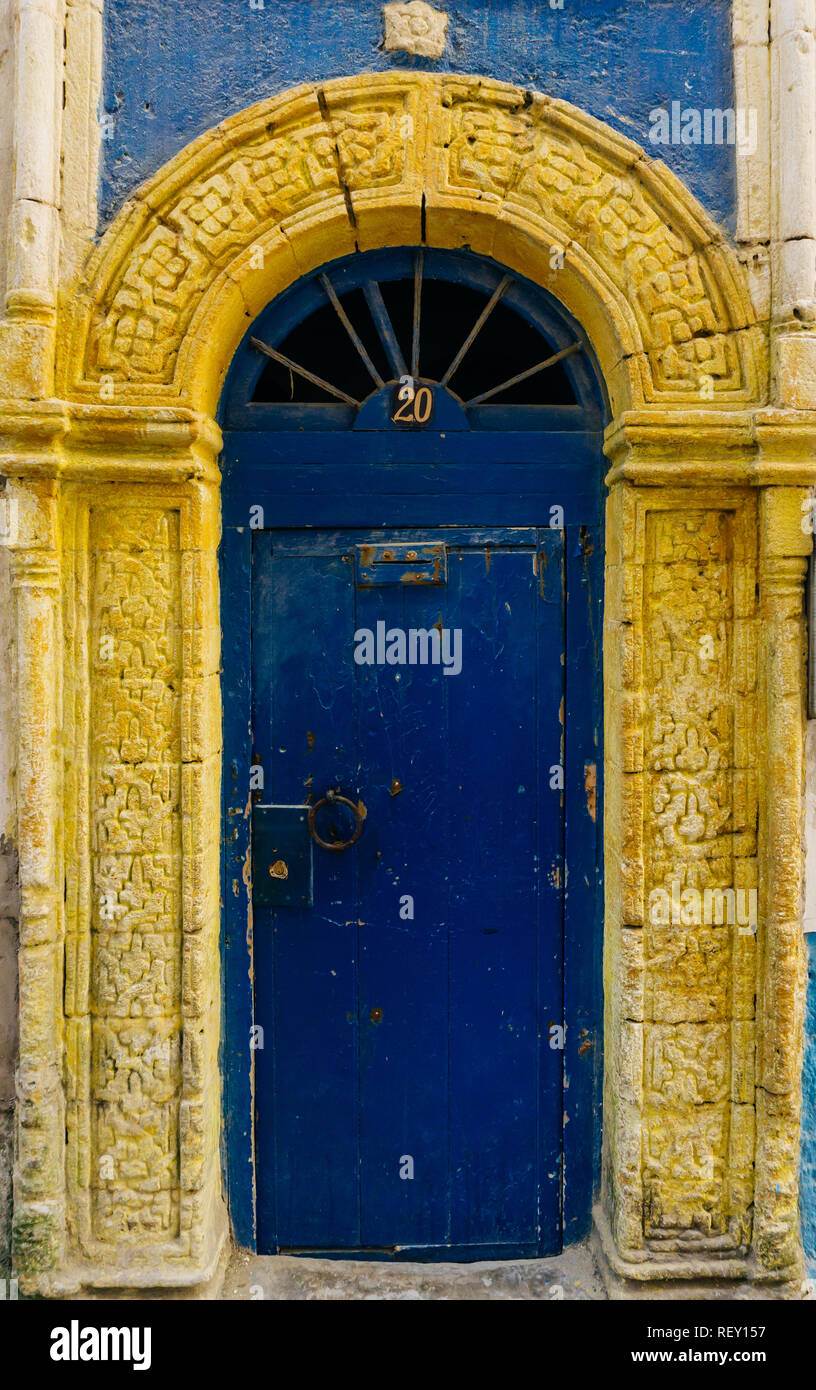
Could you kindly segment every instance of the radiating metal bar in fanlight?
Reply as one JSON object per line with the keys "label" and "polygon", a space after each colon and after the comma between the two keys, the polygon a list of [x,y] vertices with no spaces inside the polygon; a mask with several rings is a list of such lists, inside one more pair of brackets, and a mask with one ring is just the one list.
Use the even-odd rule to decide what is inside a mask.
{"label": "radiating metal bar in fanlight", "polygon": [[251,345],[258,350],[333,396],[352,406],[359,407],[360,402],[341,390],[279,352],[253,337],[250,340]]}
{"label": "radiating metal bar in fanlight", "polygon": [[382,387],[384,382],[368,354],[362,341],[345,311],[328,276],[324,273],[320,275],[321,283],[333,307],[368,371],[377,386]]}
{"label": "radiating metal bar in fanlight", "polygon": [[455,373],[499,300],[513,281],[513,276],[507,275],[501,281],[494,291],[440,382],[445,386]]}
{"label": "radiating metal bar in fanlight", "polygon": [[570,356],[576,352],[582,350],[583,346],[582,342],[576,342],[532,367],[507,380],[493,388],[466,402],[467,408],[481,404],[488,399],[524,381]]}
{"label": "radiating metal bar in fanlight", "polygon": [[367,281],[363,286],[365,297],[383,347],[395,378],[409,374],[379,286],[375,281]]}
{"label": "radiating metal bar in fanlight", "polygon": [[413,318],[411,361],[411,376],[416,379],[419,373],[421,300],[424,268],[424,250],[420,248],[415,262],[414,273]]}

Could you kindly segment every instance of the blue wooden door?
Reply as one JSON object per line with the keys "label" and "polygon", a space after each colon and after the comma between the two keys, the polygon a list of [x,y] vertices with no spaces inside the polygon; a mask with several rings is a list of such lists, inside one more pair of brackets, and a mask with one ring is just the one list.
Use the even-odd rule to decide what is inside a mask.
{"label": "blue wooden door", "polygon": [[346,256],[297,282],[255,319],[233,361],[219,412],[224,429],[221,563],[224,681],[225,1167],[237,1240],[260,1250],[367,1252],[373,1257],[473,1258],[551,1253],[587,1233],[599,1159],[601,815],[602,392],[590,346],[573,320],[541,289],[473,253],[403,247]]}
{"label": "blue wooden door", "polygon": [[[265,1045],[256,1052],[258,1248],[439,1252],[440,1257],[531,1254],[560,1248],[561,1050],[550,1045],[562,1020],[563,826],[559,778],[548,771],[562,760],[564,665],[563,531],[511,528],[493,531],[289,531],[256,533],[253,546],[252,643],[255,747],[264,772],[263,803],[296,806],[334,789],[365,808],[360,840],[343,852],[314,849],[313,906],[254,907],[256,1017]],[[370,564],[371,554],[441,551],[444,557],[435,583],[403,582],[404,564]],[[345,837],[349,827],[326,807],[322,837]],[[435,665],[436,641],[410,646],[410,632],[446,634]]]}

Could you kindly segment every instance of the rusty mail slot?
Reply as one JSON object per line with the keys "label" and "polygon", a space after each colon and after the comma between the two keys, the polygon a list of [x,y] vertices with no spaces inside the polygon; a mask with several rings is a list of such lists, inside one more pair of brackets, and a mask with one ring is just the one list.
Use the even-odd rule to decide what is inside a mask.
{"label": "rusty mail slot", "polygon": [[445,586],[447,578],[445,544],[418,543],[413,545],[409,544],[359,545],[356,550],[356,581],[358,587],[370,587],[387,585]]}

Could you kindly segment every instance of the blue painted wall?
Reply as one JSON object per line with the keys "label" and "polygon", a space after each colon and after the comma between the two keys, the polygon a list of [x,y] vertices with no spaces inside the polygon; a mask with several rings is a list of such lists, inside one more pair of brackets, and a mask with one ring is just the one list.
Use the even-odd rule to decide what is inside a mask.
{"label": "blue painted wall", "polygon": [[648,146],[649,111],[677,100],[689,108],[733,106],[729,0],[563,0],[564,10],[553,10],[548,0],[459,0],[446,6],[450,19],[447,55],[438,62],[382,51],[382,0],[265,0],[264,9],[252,9],[246,0],[106,0],[103,111],[113,117],[112,134],[102,142],[100,222],[105,226],[131,191],[196,136],[232,113],[296,84],[360,72],[405,67],[480,73],[536,89],[575,103],[660,155],[700,199],[712,216],[732,230],[735,204],[734,149],[724,144]]}
{"label": "blue painted wall", "polygon": [[809,1276],[816,1279],[816,931],[805,936],[809,952],[807,1007],[805,1041],[805,1058],[803,1076],[803,1110],[801,1172],[801,1200],[803,1239]]}

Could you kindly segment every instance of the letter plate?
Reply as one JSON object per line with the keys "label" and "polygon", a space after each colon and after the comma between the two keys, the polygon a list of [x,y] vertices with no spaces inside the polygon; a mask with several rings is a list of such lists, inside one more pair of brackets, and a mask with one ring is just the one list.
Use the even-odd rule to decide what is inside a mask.
{"label": "letter plate", "polygon": [[446,549],[444,544],[417,543],[393,545],[361,545],[356,547],[356,583],[359,588],[387,585],[429,586],[442,586],[446,584]]}

